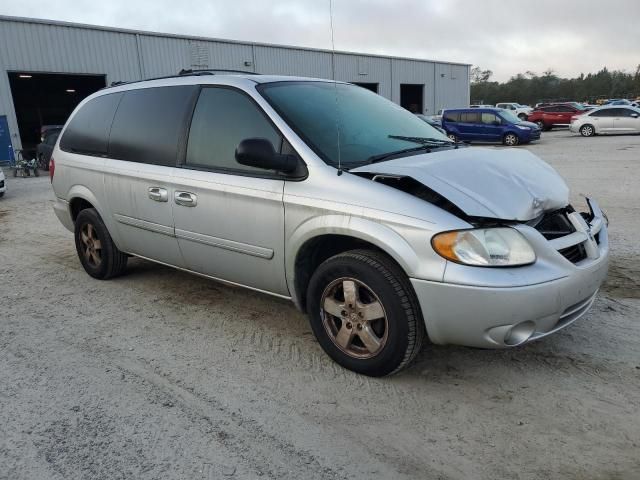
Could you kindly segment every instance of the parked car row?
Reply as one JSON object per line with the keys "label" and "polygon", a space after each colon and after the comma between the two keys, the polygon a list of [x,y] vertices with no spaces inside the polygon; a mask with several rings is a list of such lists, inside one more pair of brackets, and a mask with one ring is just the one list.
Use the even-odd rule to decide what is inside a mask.
{"label": "parked car row", "polygon": [[611,106],[607,105],[573,116],[570,120],[569,130],[575,133],[579,133],[583,136],[588,137],[600,134],[623,133],[640,133],[640,108],[625,105],[617,106]]}

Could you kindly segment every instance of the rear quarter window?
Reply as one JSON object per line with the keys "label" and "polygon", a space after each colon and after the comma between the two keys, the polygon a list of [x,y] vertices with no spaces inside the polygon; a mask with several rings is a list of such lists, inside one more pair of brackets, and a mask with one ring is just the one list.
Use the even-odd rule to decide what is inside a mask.
{"label": "rear quarter window", "polygon": [[458,122],[460,119],[460,112],[445,112],[443,116],[443,119],[448,122]]}
{"label": "rear quarter window", "polygon": [[122,92],[100,96],[90,100],[83,105],[79,109],[71,119],[65,130],[60,143],[60,148],[65,151],[93,155],[103,156],[107,154],[109,133],[112,122],[119,103],[123,96]]}
{"label": "rear quarter window", "polygon": [[109,157],[128,161],[168,166],[176,165],[179,150],[185,141],[186,123],[192,109],[198,86],[159,87],[130,90],[125,93],[116,112],[110,134],[108,151]]}

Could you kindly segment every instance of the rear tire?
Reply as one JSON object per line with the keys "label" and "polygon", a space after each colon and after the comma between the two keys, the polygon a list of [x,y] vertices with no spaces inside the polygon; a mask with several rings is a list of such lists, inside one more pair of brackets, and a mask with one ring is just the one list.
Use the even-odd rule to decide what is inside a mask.
{"label": "rear tire", "polygon": [[34,167],[33,172],[34,170],[34,175],[35,177],[39,177],[39,172],[38,167]]}
{"label": "rear tire", "polygon": [[521,112],[518,116],[519,119],[525,121],[526,121],[528,117],[527,116],[526,114],[522,113]]}
{"label": "rear tire", "polygon": [[456,135],[452,133],[447,134],[447,136],[450,140],[451,140],[457,143],[458,141],[458,139]]}
{"label": "rear tire", "polygon": [[504,135],[503,140],[503,144],[507,146],[517,146],[520,142],[519,138],[516,134],[512,133],[508,133]]}
{"label": "rear tire", "polygon": [[545,130],[546,128],[544,122],[541,120],[539,120],[535,122],[536,124],[540,129],[541,130]]}
{"label": "rear tire", "polygon": [[584,124],[586,125],[581,126],[579,131],[582,136],[586,137],[590,137],[595,135],[595,129],[592,125],[588,124]]}
{"label": "rear tire", "polygon": [[386,255],[372,250],[352,250],[330,258],[320,265],[312,276],[307,293],[307,303],[311,327],[322,348],[335,362],[348,369],[365,375],[378,377],[395,373],[407,366],[421,349],[425,330],[420,308],[409,280],[401,269]]}
{"label": "rear tire", "polygon": [[80,211],[75,222],[75,237],[76,249],[81,263],[86,272],[94,278],[104,280],[121,275],[126,269],[128,256],[120,251],[115,245],[98,212],[92,208]]}

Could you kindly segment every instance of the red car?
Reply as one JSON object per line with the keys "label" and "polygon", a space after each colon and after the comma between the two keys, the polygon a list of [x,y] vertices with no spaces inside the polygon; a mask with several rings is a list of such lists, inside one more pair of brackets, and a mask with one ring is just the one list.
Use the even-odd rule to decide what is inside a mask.
{"label": "red car", "polygon": [[571,118],[586,112],[587,110],[580,108],[577,104],[563,103],[548,105],[537,108],[529,115],[527,120],[530,122],[536,123],[541,129],[546,131],[550,130],[555,126],[568,126],[571,122]]}

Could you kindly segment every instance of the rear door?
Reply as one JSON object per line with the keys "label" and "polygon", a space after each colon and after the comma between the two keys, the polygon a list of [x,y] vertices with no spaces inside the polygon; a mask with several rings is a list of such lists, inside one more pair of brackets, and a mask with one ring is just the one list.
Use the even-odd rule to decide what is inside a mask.
{"label": "rear door", "polygon": [[459,135],[461,139],[470,140],[477,140],[481,141],[485,139],[483,123],[482,125],[479,111],[475,111],[460,112],[460,121],[458,124]]}
{"label": "rear door", "polygon": [[271,141],[276,151],[282,151],[284,139],[261,109],[249,95],[237,89],[220,86],[207,86],[202,88],[192,119],[184,164],[175,173],[176,190],[172,199],[175,220],[176,236],[187,267],[191,270],[234,283],[282,295],[289,295],[284,274],[284,231],[283,178],[275,172],[241,165],[235,161],[235,149],[242,140],[249,138],[265,138]]}
{"label": "rear door", "polygon": [[130,90],[125,92],[116,112],[109,139],[109,157],[105,162],[105,190],[110,212],[119,232],[122,243],[120,248],[124,251],[167,264],[180,267],[185,266],[175,236],[173,216],[173,198],[175,190],[173,178],[178,157],[183,150],[186,137],[186,126],[198,90],[198,86],[172,86]]}
{"label": "rear door", "polygon": [[589,120],[592,122],[598,133],[609,133],[613,132],[613,121],[615,113],[616,108],[602,108],[604,109],[597,110],[589,114]]}

